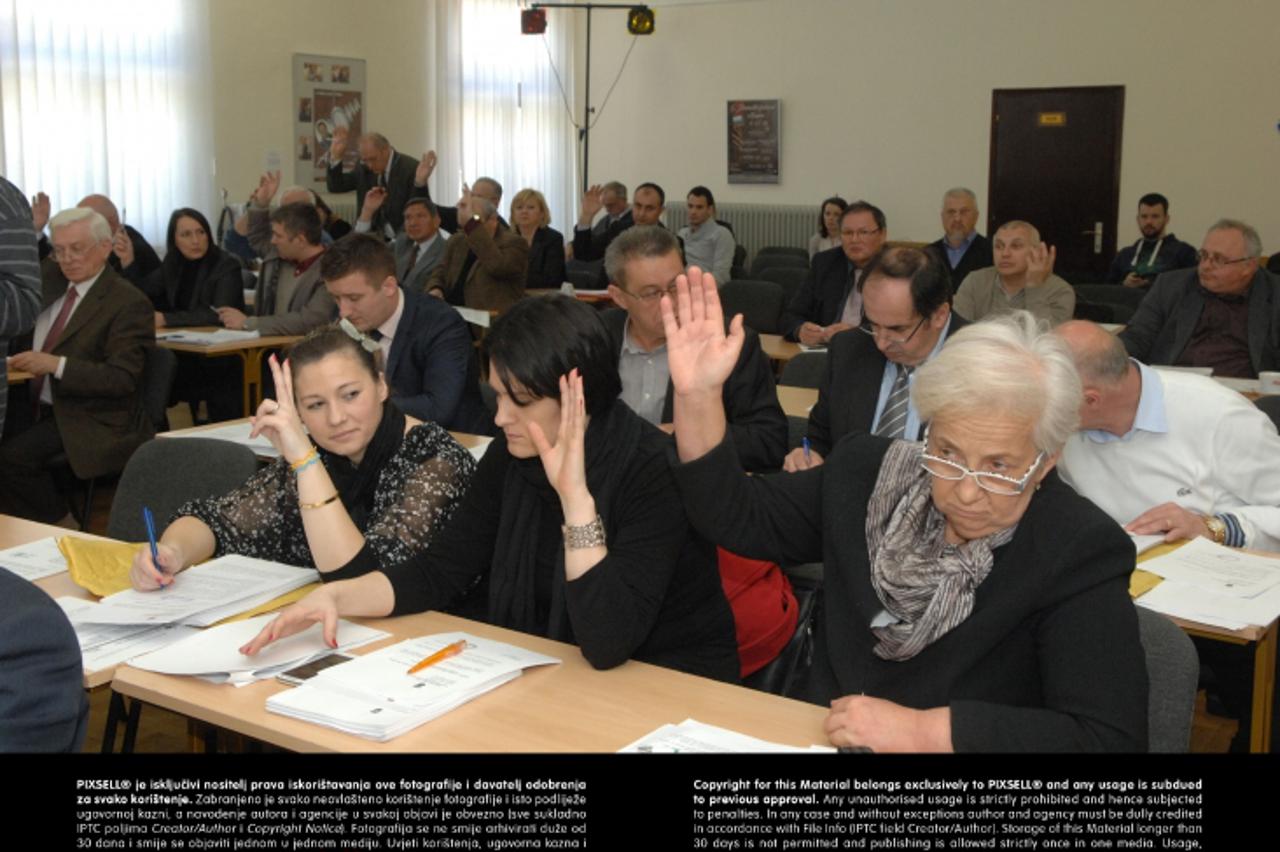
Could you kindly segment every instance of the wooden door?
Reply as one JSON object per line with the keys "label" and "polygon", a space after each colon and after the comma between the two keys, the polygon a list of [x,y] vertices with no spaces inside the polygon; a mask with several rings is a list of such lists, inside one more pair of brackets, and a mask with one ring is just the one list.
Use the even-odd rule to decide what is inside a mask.
{"label": "wooden door", "polygon": [[1013,219],[1026,220],[1038,228],[1044,241],[1057,248],[1056,273],[1072,283],[1102,283],[1116,251],[1124,98],[1124,86],[993,90],[988,207],[988,234],[993,236],[998,225]]}

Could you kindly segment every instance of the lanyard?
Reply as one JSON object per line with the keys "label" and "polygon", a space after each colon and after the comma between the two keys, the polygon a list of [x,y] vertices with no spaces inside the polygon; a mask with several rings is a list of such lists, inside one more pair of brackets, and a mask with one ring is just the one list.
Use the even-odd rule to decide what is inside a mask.
{"label": "lanyard", "polygon": [[[1163,243],[1164,238],[1162,236],[1156,243],[1153,251],[1149,257],[1148,261],[1148,265],[1154,267],[1158,255]],[[1131,263],[1131,268],[1138,268],[1139,264],[1139,256],[1144,239],[1140,238],[1135,247],[1135,251],[1133,259]]]}

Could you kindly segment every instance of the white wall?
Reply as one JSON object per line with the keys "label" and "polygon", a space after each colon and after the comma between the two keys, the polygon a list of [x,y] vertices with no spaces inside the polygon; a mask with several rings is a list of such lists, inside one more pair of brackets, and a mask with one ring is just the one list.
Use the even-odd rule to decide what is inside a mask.
{"label": "white wall", "polygon": [[[1258,226],[1266,246],[1280,250],[1280,141],[1277,87],[1280,83],[1280,4],[1272,0],[1077,0],[1055,3],[1021,0],[980,0],[964,3],[911,0],[768,0],[664,8],[658,2],[656,33],[639,41],[610,104],[592,134],[590,179],[660,182],[673,197],[702,182],[725,201],[814,204],[833,192],[874,201],[885,208],[893,238],[926,240],[938,237],[940,192],[956,183],[971,186],[986,203],[992,88],[1123,84],[1126,89],[1119,240],[1136,240],[1136,198],[1154,190],[1170,196],[1174,230],[1196,246],[1210,222],[1228,214]],[[774,186],[728,186],[726,178],[726,101],[741,98],[782,100],[781,183]],[[598,105],[630,42],[620,15],[597,14],[594,25],[592,99]]]}
{"label": "white wall", "polygon": [[427,144],[428,1],[392,0],[357,4],[332,0],[215,0],[211,5],[210,37],[214,77],[213,91],[217,185],[229,189],[231,201],[244,201],[265,167],[266,151],[273,149],[281,152],[284,184],[294,183],[292,149],[293,129],[292,54],[301,52],[366,59],[367,82],[366,127],[385,133],[396,148],[417,157]]}

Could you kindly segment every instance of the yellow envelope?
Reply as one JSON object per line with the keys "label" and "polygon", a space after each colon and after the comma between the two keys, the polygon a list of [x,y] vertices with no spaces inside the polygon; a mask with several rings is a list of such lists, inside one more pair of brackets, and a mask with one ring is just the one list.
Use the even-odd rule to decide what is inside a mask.
{"label": "yellow envelope", "polygon": [[78,585],[96,595],[104,596],[131,588],[129,573],[134,556],[144,544],[87,539],[65,536],[58,540],[58,546],[66,560],[71,579]]}

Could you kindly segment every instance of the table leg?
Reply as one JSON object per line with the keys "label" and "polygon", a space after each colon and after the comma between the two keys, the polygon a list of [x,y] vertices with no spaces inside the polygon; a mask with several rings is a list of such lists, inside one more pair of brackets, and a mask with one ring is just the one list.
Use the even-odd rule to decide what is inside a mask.
{"label": "table leg", "polygon": [[244,417],[255,415],[257,402],[256,397],[260,391],[261,383],[261,350],[242,350],[238,352],[242,361]]}
{"label": "table leg", "polygon": [[1277,645],[1277,622],[1273,622],[1264,635],[1257,641],[1255,647],[1253,697],[1251,721],[1250,751],[1256,753],[1269,753],[1271,748],[1272,714],[1275,689],[1275,680]]}
{"label": "table leg", "polygon": [[113,754],[116,734],[119,723],[125,715],[124,700],[120,693],[111,690],[101,749],[102,754]]}

